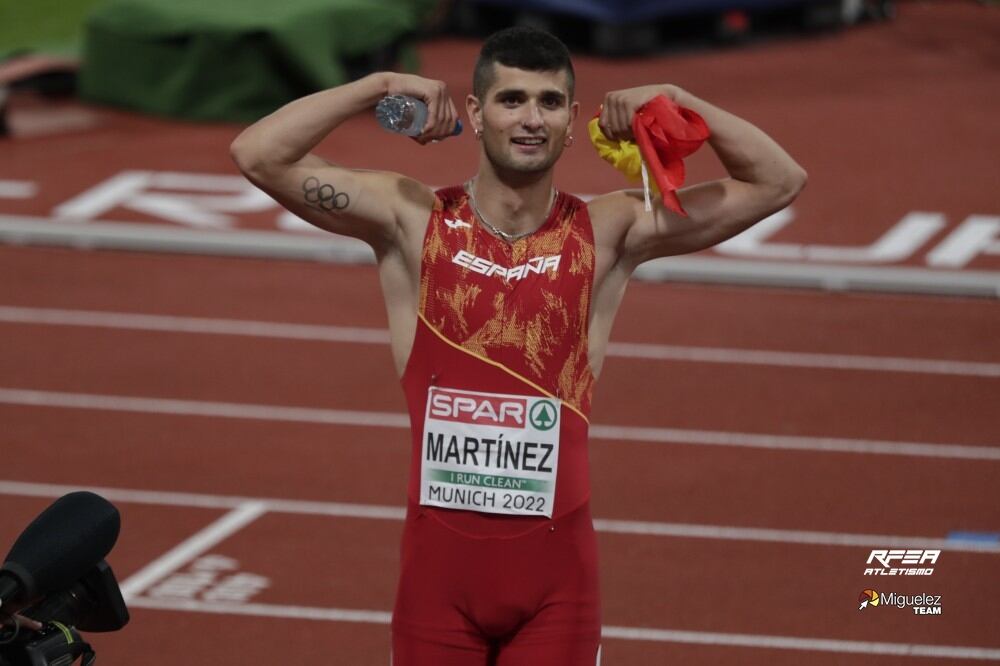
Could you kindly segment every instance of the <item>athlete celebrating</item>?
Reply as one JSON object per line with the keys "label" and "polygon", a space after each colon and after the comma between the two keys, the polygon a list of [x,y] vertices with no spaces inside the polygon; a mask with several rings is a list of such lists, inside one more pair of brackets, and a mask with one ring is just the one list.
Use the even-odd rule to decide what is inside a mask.
{"label": "athlete celebrating", "polygon": [[478,172],[465,184],[435,191],[414,179],[394,173],[347,169],[308,152],[347,118],[370,110],[386,94],[417,97],[428,105],[428,120],[416,140],[423,144],[450,137],[459,116],[443,82],[406,74],[380,73],[294,101],[244,131],[232,145],[232,155],[245,175],[289,210],[322,229],[363,239],[374,249],[388,315],[392,352],[409,406],[412,428],[412,458],[400,581],[392,622],[395,666],[577,666],[600,662],[600,617],[596,545],[589,508],[587,434],[592,388],[603,361],[611,326],[631,272],[647,259],[702,250],[730,237],[790,203],[806,183],[805,172],[782,148],[756,127],[672,85],[653,85],[607,93],[598,125],[609,140],[631,139],[634,112],[659,94],[700,115],[711,129],[710,143],[730,177],[683,188],[676,193],[687,217],[657,203],[648,210],[641,191],[617,191],[585,202],[552,187],[554,165],[572,139],[579,106],[574,100],[574,74],[568,51],[557,38],[532,28],[509,28],[486,40],[474,70],[473,93],[466,100],[468,122],[481,146]]}

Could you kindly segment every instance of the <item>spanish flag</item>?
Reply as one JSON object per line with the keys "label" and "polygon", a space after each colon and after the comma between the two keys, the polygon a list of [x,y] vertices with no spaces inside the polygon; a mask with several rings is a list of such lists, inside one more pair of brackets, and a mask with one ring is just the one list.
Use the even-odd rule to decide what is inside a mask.
{"label": "spanish flag", "polygon": [[660,194],[664,205],[669,209],[687,217],[675,192],[683,185],[685,178],[684,158],[697,151],[710,135],[709,128],[701,116],[692,110],[680,106],[665,96],[659,95],[637,109],[632,121],[632,128],[635,141],[613,141],[604,136],[598,125],[599,113],[588,123],[588,131],[592,142],[601,157],[634,181],[643,180],[646,197],[647,210],[651,210],[649,195],[650,185],[646,169],[653,174],[652,190]]}

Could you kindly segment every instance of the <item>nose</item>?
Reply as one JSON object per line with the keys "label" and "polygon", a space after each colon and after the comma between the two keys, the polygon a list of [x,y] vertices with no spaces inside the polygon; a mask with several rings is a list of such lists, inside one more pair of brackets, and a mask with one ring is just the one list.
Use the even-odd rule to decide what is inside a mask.
{"label": "nose", "polygon": [[543,125],[542,113],[538,105],[534,103],[530,103],[525,105],[527,113],[522,120],[522,123],[525,129],[532,130],[540,129]]}

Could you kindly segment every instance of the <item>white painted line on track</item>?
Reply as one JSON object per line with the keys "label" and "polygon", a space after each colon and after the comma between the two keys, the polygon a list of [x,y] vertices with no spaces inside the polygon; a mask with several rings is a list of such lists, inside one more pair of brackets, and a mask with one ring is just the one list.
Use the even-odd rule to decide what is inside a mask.
{"label": "white painted line on track", "polygon": [[127,603],[155,583],[178,569],[251,523],[268,510],[266,503],[255,501],[242,503],[214,522],[144,567],[121,584],[121,591]]}
{"label": "white painted line on track", "polygon": [[598,439],[713,446],[725,446],[779,450],[816,451],[827,452],[982,460],[1000,460],[1000,446],[974,446],[824,437],[795,436],[682,429],[592,425],[590,429],[591,439]]}
{"label": "white painted line on track", "polygon": [[[658,282],[674,281],[713,284],[730,284],[761,287],[802,288],[818,289],[828,292],[854,291],[985,297],[994,298],[1000,297],[1000,273],[993,271],[951,270],[904,266],[855,266],[829,263],[774,260],[741,260],[701,254],[660,258],[648,261],[638,267],[633,275],[635,279]],[[4,231],[0,219],[0,235]]]}
{"label": "white painted line on track", "polygon": [[[190,416],[233,418],[370,427],[409,428],[409,417],[402,413],[341,410],[216,402],[43,391],[0,387],[0,403],[24,406],[98,410]],[[590,439],[688,445],[719,446],[779,450],[788,450],[923,457],[972,460],[1000,460],[1000,446],[988,445],[980,446],[839,438],[746,433],[651,427],[595,425],[590,426]]]}
{"label": "white painted line on track", "polygon": [[0,322],[45,325],[75,326],[182,333],[214,334],[310,341],[336,342],[389,345],[389,335],[387,329],[314,325],[243,320],[72,310],[0,306]]}
{"label": "white painted line on track", "polygon": [[355,622],[379,624],[390,624],[392,613],[379,611],[291,606],[256,603],[232,603],[206,602],[194,600],[179,600],[160,598],[138,597],[129,601],[129,606],[156,609],[257,616],[273,618],[314,620],[344,622]]}
{"label": "white painted line on track", "polygon": [[993,648],[858,641],[780,636],[652,629],[645,628],[611,627],[602,628],[602,638],[678,643],[799,650],[844,653],[852,653],[982,660],[1000,661],[1000,649]]}
{"label": "white painted line on track", "polygon": [[73,218],[54,218],[0,214],[0,242],[83,249],[98,249],[262,258],[372,264],[375,260],[371,248],[362,241],[333,234],[305,234],[273,231],[192,229],[175,225],[92,220]]}
{"label": "white painted line on track", "polygon": [[34,197],[37,193],[38,187],[37,183],[31,181],[0,179],[0,198],[17,199],[26,199]]}
{"label": "white painted line on track", "polygon": [[[0,322],[40,325],[74,326],[194,334],[213,334],[297,340],[365,344],[389,344],[389,334],[386,329],[226,319],[93,311],[0,306]],[[607,356],[614,357],[653,360],[865,371],[948,375],[993,378],[1000,377],[1000,363],[899,357],[706,347],[640,343],[610,342]]]}
{"label": "white painted line on track", "polygon": [[[374,254],[362,241],[332,234],[299,234],[275,231],[187,229],[173,225],[82,219],[66,219],[21,215],[0,215],[0,242],[64,247],[110,249],[341,262],[374,264]],[[715,256],[695,255],[663,258],[647,262],[636,270],[634,278],[644,280],[746,285],[751,286],[808,288],[826,291],[858,291],[968,296],[1000,298],[1000,271],[952,270],[905,266],[863,266],[813,262],[753,260],[741,260]]]}
{"label": "white painted line on track", "polygon": [[[388,520],[398,521],[405,519],[405,510],[400,507],[373,505],[236,496],[88,486],[86,488],[112,501],[152,505],[207,509],[235,509],[248,504],[264,504],[268,512],[276,512],[307,515],[322,515],[336,517]],[[0,494],[37,497],[57,497],[85,488],[67,485],[0,480]]]}
{"label": "white painted line on track", "polygon": [[[612,626],[603,626],[602,639],[774,649],[798,650],[805,651],[981,660],[1000,660],[1000,649],[981,647],[876,642],[752,634],[744,634]],[[129,606],[152,609],[306,620],[367,623],[385,625],[391,623],[391,613],[379,611],[279,605],[256,603],[239,604],[211,603],[197,601],[157,599],[140,597],[130,600]]]}
{"label": "white painted line on track", "polygon": [[399,413],[338,410],[199,401],[143,398],[75,393],[64,393],[0,388],[0,403],[53,407],[178,415],[284,421],[340,425],[409,428],[409,419],[407,415]]}
{"label": "white painted line on track", "polygon": [[[811,545],[877,548],[905,547],[991,554],[1000,554],[1000,544],[990,542],[958,541],[922,536],[884,535],[735,527],[698,524],[598,519],[594,520],[595,529],[603,533],[633,535],[733,540]],[[287,513],[299,515],[320,515],[334,517],[402,521],[405,517],[404,507],[295,500],[255,497],[229,496],[88,486],[76,486],[0,480],[0,495],[40,497],[58,497],[77,490],[89,490],[113,502],[133,503],[192,508],[235,509],[248,505],[260,505],[268,512]]]}
{"label": "white painted line on track", "polygon": [[844,370],[934,374],[985,377],[1000,377],[1000,363],[956,361],[949,360],[818,353],[682,346],[611,342],[608,348],[608,356],[654,360],[669,360],[710,363],[759,365]]}
{"label": "white painted line on track", "polygon": [[598,519],[594,519],[595,529],[600,532],[649,536],[662,536],[682,538],[698,538],[811,545],[857,547],[870,548],[878,544],[886,544],[887,548],[899,547],[931,549],[959,550],[969,552],[994,552],[1000,554],[1000,544],[989,542],[959,542],[946,539],[923,537],[910,537],[895,535],[861,534],[725,526]]}

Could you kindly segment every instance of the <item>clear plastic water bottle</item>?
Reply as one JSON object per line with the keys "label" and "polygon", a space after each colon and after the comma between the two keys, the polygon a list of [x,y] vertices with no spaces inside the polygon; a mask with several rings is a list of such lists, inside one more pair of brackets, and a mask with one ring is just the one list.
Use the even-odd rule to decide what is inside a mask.
{"label": "clear plastic water bottle", "polygon": [[[421,100],[410,96],[398,95],[389,95],[381,99],[375,109],[376,119],[382,127],[389,131],[403,134],[407,136],[418,136],[421,132],[427,119],[428,110],[426,104]],[[452,134],[456,135],[462,132],[462,121],[456,121],[456,127]]]}

